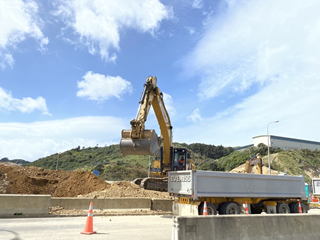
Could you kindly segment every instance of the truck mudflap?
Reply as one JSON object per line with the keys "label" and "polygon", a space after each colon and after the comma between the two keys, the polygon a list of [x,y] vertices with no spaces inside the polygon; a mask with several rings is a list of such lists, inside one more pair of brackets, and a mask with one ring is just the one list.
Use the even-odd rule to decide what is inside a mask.
{"label": "truck mudflap", "polygon": [[199,215],[198,212],[198,204],[186,204],[175,202],[173,202],[172,209],[172,214],[176,216],[190,216]]}

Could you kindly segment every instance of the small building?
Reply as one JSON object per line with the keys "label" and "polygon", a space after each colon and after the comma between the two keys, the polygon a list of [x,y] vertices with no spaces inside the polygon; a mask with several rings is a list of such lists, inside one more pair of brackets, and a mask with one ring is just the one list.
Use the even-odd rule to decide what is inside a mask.
{"label": "small building", "polygon": [[[269,147],[275,148],[279,148],[284,150],[295,149],[308,149],[312,151],[318,149],[316,150],[320,150],[320,142],[306,140],[291,138],[283,137],[279,136],[269,135]],[[254,145],[254,146],[258,146],[258,144],[262,143],[268,146],[268,135],[259,135],[261,136],[257,136],[253,137]]]}

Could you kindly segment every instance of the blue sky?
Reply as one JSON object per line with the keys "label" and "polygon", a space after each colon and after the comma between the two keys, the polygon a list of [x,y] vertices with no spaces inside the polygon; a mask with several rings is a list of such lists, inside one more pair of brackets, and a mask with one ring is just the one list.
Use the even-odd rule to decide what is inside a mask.
{"label": "blue sky", "polygon": [[[135,117],[144,82],[149,75],[157,76],[159,87],[164,94],[164,99],[173,127],[173,138],[175,142],[200,143],[229,146],[240,146],[253,143],[252,137],[266,134],[268,123],[279,120],[277,124],[268,125],[270,134],[316,141],[320,141],[320,46],[320,27],[320,0],[299,1],[253,0],[240,1],[228,0],[207,1],[203,0],[119,0],[115,1],[95,0],[55,0],[51,1],[29,0],[0,0],[0,157],[21,158],[30,161],[79,146],[102,146],[119,143],[122,129],[130,129],[130,120]],[[160,132],[154,114],[151,112],[145,127]]]}

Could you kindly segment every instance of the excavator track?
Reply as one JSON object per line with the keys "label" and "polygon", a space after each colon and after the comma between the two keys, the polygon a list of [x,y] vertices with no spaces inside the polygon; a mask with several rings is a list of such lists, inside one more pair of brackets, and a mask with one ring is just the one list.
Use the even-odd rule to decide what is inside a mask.
{"label": "excavator track", "polygon": [[143,179],[144,178],[137,178],[133,180],[132,183],[133,183],[140,186],[141,182]]}
{"label": "excavator track", "polygon": [[167,191],[168,182],[168,178],[156,178],[148,177],[150,178],[145,178],[141,180],[140,185],[140,187],[146,189],[146,190],[163,191]]}

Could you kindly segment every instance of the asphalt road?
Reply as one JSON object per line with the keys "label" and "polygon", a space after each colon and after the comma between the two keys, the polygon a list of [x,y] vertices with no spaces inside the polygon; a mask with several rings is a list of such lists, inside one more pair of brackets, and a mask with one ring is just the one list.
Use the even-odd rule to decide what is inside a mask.
{"label": "asphalt road", "polygon": [[[79,233],[85,229],[86,217],[66,217],[44,218],[6,218],[0,219],[0,240],[60,240],[91,239],[98,240],[102,239],[115,240],[142,240],[140,239],[149,240],[171,240],[173,221],[171,216],[115,216],[97,217],[97,216],[93,218],[93,230],[98,232],[96,234],[90,235],[84,235]],[[320,214],[320,209],[310,209],[309,214]]]}
{"label": "asphalt road", "polygon": [[166,240],[171,239],[173,221],[171,216],[114,216],[110,217],[93,217],[93,230],[98,232],[96,234],[88,235],[79,234],[85,229],[86,217],[36,218],[22,218],[0,219],[0,240],[6,240],[58,240],[92,239],[97,240],[101,239],[116,240],[139,240],[143,239],[146,240],[150,239],[157,240]]}

